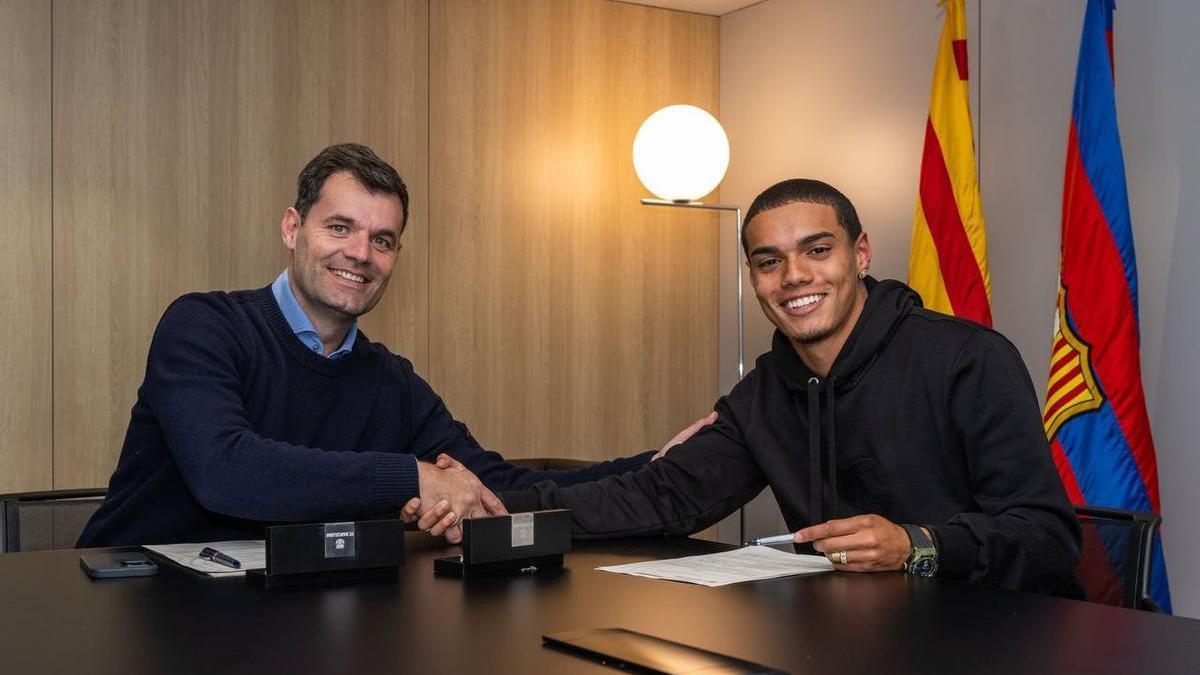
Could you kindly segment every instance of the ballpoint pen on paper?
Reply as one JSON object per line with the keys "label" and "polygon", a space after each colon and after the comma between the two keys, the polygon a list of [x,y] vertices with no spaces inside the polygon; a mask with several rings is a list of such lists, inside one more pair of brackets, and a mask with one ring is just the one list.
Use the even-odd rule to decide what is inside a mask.
{"label": "ballpoint pen on paper", "polygon": [[747,540],[743,546],[765,546],[785,544],[795,543],[793,534],[790,533]]}
{"label": "ballpoint pen on paper", "polygon": [[217,550],[210,547],[204,547],[198,554],[199,557],[236,569],[240,569],[241,565],[240,561]]}

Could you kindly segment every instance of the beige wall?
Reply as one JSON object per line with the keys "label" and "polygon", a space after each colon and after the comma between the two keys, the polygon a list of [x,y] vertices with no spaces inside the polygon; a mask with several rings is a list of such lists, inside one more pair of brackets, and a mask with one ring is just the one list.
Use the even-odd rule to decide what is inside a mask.
{"label": "beige wall", "polygon": [[409,230],[389,293],[362,325],[369,335],[410,358],[484,442],[515,456],[602,457],[656,445],[711,404],[715,354],[715,245],[697,220],[641,208],[628,156],[633,134],[644,115],[677,96],[716,108],[717,19],[598,0],[540,2],[427,2],[423,0],[58,0],[53,4],[36,0],[0,0],[0,36],[9,48],[0,59],[0,106],[6,241],[2,343],[7,377],[0,384],[4,431],[0,454],[0,491],[104,485],[116,459],[155,323],[169,301],[185,291],[255,287],[269,283],[286,262],[277,227],[302,164],[323,145],[346,140],[365,141],[397,166],[413,193]]}
{"label": "beige wall", "polygon": [[510,455],[596,458],[660,444],[675,431],[712,408],[716,386],[716,227],[711,214],[644,207],[638,201],[645,194],[631,168],[631,143],[639,124],[654,110],[673,103],[686,102],[717,110],[718,24],[716,18],[592,0],[478,2],[443,1],[432,4],[431,27],[431,120],[431,212],[436,219],[431,250],[430,375],[457,415],[469,423],[484,446],[502,448]]}

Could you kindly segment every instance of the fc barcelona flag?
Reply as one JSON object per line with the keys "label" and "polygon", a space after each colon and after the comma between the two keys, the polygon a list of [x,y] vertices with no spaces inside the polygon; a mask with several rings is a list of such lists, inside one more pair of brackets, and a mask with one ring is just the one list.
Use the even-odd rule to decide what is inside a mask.
{"label": "fc barcelona flag", "polygon": [[[1140,370],[1137,273],[1123,162],[1116,115],[1112,42],[1114,0],[1087,0],[1068,137],[1063,200],[1059,287],[1044,422],[1056,465],[1073,502],[1158,513],[1160,506],[1155,452],[1146,409]],[[1152,596],[1160,606],[1170,612],[1169,592],[1161,547],[1156,547],[1152,570]]]}
{"label": "fc barcelona flag", "polygon": [[968,99],[968,67],[966,37],[966,20],[963,0],[942,0],[946,11],[935,63],[930,105],[925,134],[920,174],[919,193],[915,210],[909,270],[909,285],[921,295],[924,305],[933,310],[970,319],[990,327],[991,321],[985,228],[977,176],[972,124]]}

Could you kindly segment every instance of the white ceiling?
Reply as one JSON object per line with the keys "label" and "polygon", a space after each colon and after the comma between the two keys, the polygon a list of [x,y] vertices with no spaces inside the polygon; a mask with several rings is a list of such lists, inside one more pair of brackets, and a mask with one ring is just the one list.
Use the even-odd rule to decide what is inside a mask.
{"label": "white ceiling", "polygon": [[757,3],[763,0],[624,0],[631,3],[716,16],[720,16]]}

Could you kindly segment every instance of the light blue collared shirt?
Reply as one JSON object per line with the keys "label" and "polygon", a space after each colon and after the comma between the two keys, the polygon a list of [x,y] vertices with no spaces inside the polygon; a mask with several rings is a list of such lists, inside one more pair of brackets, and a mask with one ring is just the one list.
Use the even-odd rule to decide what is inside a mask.
{"label": "light blue collared shirt", "polygon": [[[273,283],[271,289],[282,313],[296,337],[315,353],[323,355],[324,346],[313,324],[299,304],[290,286],[288,272],[286,268]],[[329,359],[337,359],[351,353],[357,334],[357,321],[353,321],[340,347],[329,355]]]}

